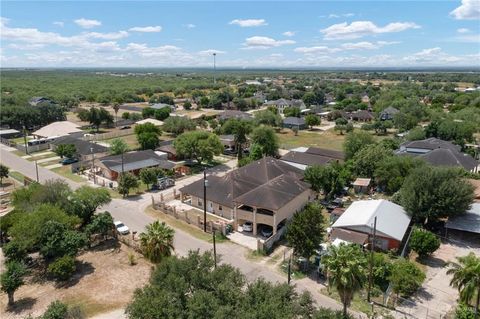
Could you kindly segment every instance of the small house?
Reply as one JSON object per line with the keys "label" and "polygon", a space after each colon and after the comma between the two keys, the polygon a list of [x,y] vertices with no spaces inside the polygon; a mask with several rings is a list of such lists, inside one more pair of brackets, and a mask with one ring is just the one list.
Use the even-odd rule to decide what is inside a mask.
{"label": "small house", "polygon": [[354,189],[355,193],[359,194],[360,193],[364,193],[362,194],[368,193],[370,189],[371,179],[369,178],[357,178],[353,183],[352,185]]}
{"label": "small house", "polygon": [[289,129],[297,128],[298,130],[302,130],[307,128],[307,126],[304,118],[292,117],[286,117],[283,121],[283,127],[286,128],[291,128]]}
{"label": "small house", "polygon": [[387,108],[380,112],[379,117],[380,120],[393,120],[393,117],[400,112],[399,110],[391,106],[387,107]]}

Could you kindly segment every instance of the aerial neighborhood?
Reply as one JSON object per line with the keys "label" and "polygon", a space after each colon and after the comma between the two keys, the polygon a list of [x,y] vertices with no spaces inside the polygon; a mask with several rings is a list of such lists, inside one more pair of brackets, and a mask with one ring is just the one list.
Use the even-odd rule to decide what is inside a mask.
{"label": "aerial neighborhood", "polygon": [[[0,132],[0,317],[49,319],[258,318],[352,319],[357,318],[431,318],[476,319],[480,317],[480,70],[455,64],[459,60],[436,48],[406,57],[384,68],[348,64],[357,54],[340,61],[331,54],[402,44],[398,41],[354,42],[372,32],[377,37],[394,31],[429,32],[422,26],[399,22],[380,27],[368,21],[338,23],[320,30],[325,46],[297,47],[292,52],[302,54],[308,66],[284,63],[269,65],[284,58],[279,52],[255,61],[262,65],[230,68],[252,60],[227,60],[228,50],[206,50],[193,54],[173,45],[147,46],[148,37],[164,30],[161,26],[129,27],[120,32],[100,33],[101,21],[80,18],[72,22],[83,30],[73,37],[28,28],[28,37],[7,18],[1,24],[8,50],[42,50],[44,38],[55,35],[55,43],[67,49],[57,53],[68,66],[49,69],[51,59],[44,55],[46,66],[1,69]],[[303,31],[283,31],[281,41],[262,36],[249,36],[239,49],[245,56],[298,44],[296,34]],[[248,30],[275,27],[264,19],[231,19],[227,29]],[[92,54],[101,54],[101,63],[72,65],[64,55],[85,40],[83,61],[90,61]],[[465,0],[449,14],[455,19],[476,3]],[[321,20],[350,19],[360,13],[322,15]],[[199,22],[177,26],[183,32],[200,32]],[[476,31],[472,28],[457,29],[459,43]],[[427,62],[429,54],[446,63],[443,69]],[[122,44],[122,38],[139,36],[147,42]],[[58,28],[69,27],[65,19],[49,23]],[[391,3],[406,12],[413,10],[409,4]],[[140,52],[133,65],[127,55],[136,50]],[[31,41],[29,49],[9,41]],[[151,2],[157,13],[168,5]],[[293,7],[288,1],[273,11]],[[320,69],[314,62],[328,60]],[[197,14],[209,20],[199,6]],[[376,56],[362,62],[388,58]],[[36,56],[28,53],[25,60],[30,61]],[[238,3],[227,4],[240,11]],[[439,3],[439,9],[454,3]],[[298,5],[316,8],[316,3]],[[369,28],[355,32],[349,29],[365,27]],[[259,13],[266,4],[258,2]]]}

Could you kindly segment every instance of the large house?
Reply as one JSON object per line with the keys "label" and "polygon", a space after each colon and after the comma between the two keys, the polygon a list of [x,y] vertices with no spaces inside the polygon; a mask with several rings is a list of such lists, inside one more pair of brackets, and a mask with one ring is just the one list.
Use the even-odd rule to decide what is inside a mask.
{"label": "large house", "polygon": [[339,239],[345,241],[363,245],[370,241],[373,234],[374,223],[375,217],[376,219],[375,247],[383,250],[398,249],[402,241],[409,226],[411,218],[402,207],[389,201],[381,199],[382,200],[365,200],[353,202],[341,215],[332,226],[331,236],[331,240]]}
{"label": "large house", "polygon": [[283,156],[282,155],[281,160],[293,166],[303,170],[310,166],[319,165],[325,165],[332,162],[344,162],[344,153],[337,151],[326,149],[314,147],[310,147],[308,148],[299,148],[292,150]]}
{"label": "large house", "polygon": [[68,121],[58,121],[47,125],[31,133],[36,138],[55,138],[70,135],[74,135],[76,136],[83,135],[83,131],[81,130],[79,125]]}
{"label": "large house", "polygon": [[[235,170],[221,177],[213,175],[207,176],[208,184],[206,191],[206,206],[208,212],[233,220],[236,226],[241,225],[248,221],[253,223],[253,234],[257,235],[257,228],[264,227],[272,227],[274,235],[292,217],[294,213],[302,209],[309,201],[313,195],[308,184],[302,181],[303,175],[302,171],[277,159],[266,157]],[[192,206],[203,209],[204,181],[201,179],[180,189],[182,196],[182,201],[190,203]]]}
{"label": "large house", "polygon": [[284,109],[288,107],[297,107],[301,110],[307,109],[303,101],[301,100],[289,100],[281,98],[281,99],[266,102],[265,104],[268,106],[275,106],[280,114],[284,114]]}
{"label": "large house", "polygon": [[65,145],[70,144],[75,146],[76,154],[76,158],[82,161],[89,160],[95,157],[102,157],[108,155],[108,148],[105,146],[88,141],[78,138],[71,136],[65,136],[57,139],[50,143],[50,147],[53,151],[60,145]]}
{"label": "large house", "polygon": [[407,142],[402,144],[396,152],[397,155],[406,155],[415,156],[435,166],[458,167],[462,167],[466,170],[472,172],[479,172],[479,162],[469,155],[461,152],[461,147],[448,141],[444,141],[433,137],[427,139]]}
{"label": "large house", "polygon": [[169,171],[175,167],[175,163],[168,161],[165,154],[155,152],[152,150],[145,150],[141,151],[136,151],[124,153],[123,155],[115,155],[103,157],[93,161],[97,172],[100,171],[102,176],[108,179],[115,181],[122,172],[129,172],[137,175],[141,169],[153,167],[158,167]]}

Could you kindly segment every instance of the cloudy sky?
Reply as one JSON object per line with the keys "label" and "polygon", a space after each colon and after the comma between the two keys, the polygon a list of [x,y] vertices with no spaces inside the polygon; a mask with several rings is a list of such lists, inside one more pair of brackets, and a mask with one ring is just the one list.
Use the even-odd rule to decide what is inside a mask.
{"label": "cloudy sky", "polygon": [[1,1],[1,67],[204,67],[212,64],[212,53],[217,53],[217,66],[222,67],[294,67],[471,66],[480,66],[480,0],[408,1],[337,1],[308,2],[255,2],[243,1],[205,2],[201,1],[161,2],[150,1],[146,2],[104,1],[100,2],[60,1],[49,2]]}

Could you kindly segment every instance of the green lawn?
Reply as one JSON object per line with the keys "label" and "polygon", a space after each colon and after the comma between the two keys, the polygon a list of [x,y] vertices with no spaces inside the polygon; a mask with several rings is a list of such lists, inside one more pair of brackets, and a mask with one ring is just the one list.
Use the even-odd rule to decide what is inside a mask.
{"label": "green lawn", "polygon": [[131,134],[131,135],[122,136],[120,137],[109,139],[102,141],[103,142],[108,143],[110,144],[113,140],[118,138],[124,140],[128,146],[130,150],[135,150],[139,148],[139,143],[138,145],[137,139],[135,134]]}
{"label": "green lawn", "polygon": [[299,147],[307,147],[312,146],[329,149],[341,151],[343,147],[343,143],[346,135],[340,135],[333,131],[327,131],[321,132],[317,131],[313,132],[309,131],[299,131],[296,137],[292,130],[286,129],[282,129],[277,135],[279,139],[280,145],[281,148],[288,149]]}
{"label": "green lawn", "polygon": [[[146,213],[155,218],[163,222],[164,222],[172,227],[186,232],[198,239],[203,240],[209,242],[213,242],[212,235],[204,232],[197,227],[177,219],[169,215],[156,210],[150,206],[146,209]],[[221,234],[216,234],[216,243],[228,242],[229,240]],[[211,215],[207,215],[207,220],[212,220],[215,218]]]}
{"label": "green lawn", "polygon": [[61,167],[50,169],[54,172],[58,174],[75,182],[84,182],[85,180],[84,178],[76,174],[73,174],[71,171],[70,165],[61,166]]}
{"label": "green lawn", "polygon": [[19,172],[15,171],[9,171],[9,177],[10,177],[22,183],[24,182],[24,178],[25,176]]}

